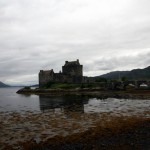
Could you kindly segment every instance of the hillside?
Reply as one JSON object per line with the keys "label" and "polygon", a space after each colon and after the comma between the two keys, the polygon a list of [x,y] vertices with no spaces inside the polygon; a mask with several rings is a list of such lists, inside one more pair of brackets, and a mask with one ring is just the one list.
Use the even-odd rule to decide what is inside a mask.
{"label": "hillside", "polygon": [[11,86],[7,85],[0,81],[0,88],[5,87],[9,87]]}
{"label": "hillside", "polygon": [[128,79],[150,79],[150,65],[149,67],[142,69],[136,69],[129,71],[116,71],[112,72],[99,76],[100,77],[111,79],[118,79],[124,77],[126,77]]}

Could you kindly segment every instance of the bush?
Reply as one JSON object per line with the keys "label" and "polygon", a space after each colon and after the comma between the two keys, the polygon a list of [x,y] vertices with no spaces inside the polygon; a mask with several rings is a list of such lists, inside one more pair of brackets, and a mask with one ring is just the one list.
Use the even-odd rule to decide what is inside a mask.
{"label": "bush", "polygon": [[85,85],[83,84],[82,83],[80,87],[81,89],[85,88]]}
{"label": "bush", "polygon": [[125,81],[123,82],[127,81],[127,79],[124,75],[121,79],[121,81]]}
{"label": "bush", "polygon": [[79,84],[67,83],[51,82],[49,82],[43,87],[47,89],[49,88],[52,89],[74,89],[80,86]]}
{"label": "bush", "polygon": [[25,89],[31,89],[31,87],[27,86],[25,87],[23,88]]}
{"label": "bush", "polygon": [[107,84],[107,79],[105,78],[100,77],[96,79],[95,82],[106,82]]}
{"label": "bush", "polygon": [[88,88],[92,88],[94,86],[92,84],[88,84],[87,86]]}
{"label": "bush", "polygon": [[53,82],[48,82],[45,86],[45,88],[51,88],[53,84],[56,84]]}

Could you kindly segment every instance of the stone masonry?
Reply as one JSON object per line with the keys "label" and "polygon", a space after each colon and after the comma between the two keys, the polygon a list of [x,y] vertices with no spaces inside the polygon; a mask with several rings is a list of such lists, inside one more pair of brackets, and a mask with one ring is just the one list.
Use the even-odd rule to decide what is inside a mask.
{"label": "stone masonry", "polygon": [[40,70],[39,75],[39,86],[41,87],[48,83],[48,82],[52,82],[69,83],[82,83],[86,82],[87,77],[84,77],[83,74],[83,65],[80,65],[78,58],[76,61],[66,61],[64,66],[62,66],[62,72],[56,73],[54,73],[53,69],[49,70]]}

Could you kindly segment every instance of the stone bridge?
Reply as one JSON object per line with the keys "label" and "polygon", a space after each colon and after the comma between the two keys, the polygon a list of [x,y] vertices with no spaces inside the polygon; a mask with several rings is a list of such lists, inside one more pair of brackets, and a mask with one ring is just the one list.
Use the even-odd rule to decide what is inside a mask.
{"label": "stone bridge", "polygon": [[123,82],[123,83],[125,87],[131,84],[132,85],[136,87],[137,88],[138,88],[143,84],[144,84],[148,87],[150,87],[150,81],[148,80],[138,80],[134,81],[127,81]]}
{"label": "stone bridge", "polygon": [[129,81],[117,81],[108,83],[107,86],[108,89],[112,89],[112,90],[114,89],[118,89],[122,88],[123,89],[127,89],[125,88],[129,85],[131,85],[138,89],[139,88],[144,84],[145,86],[146,84],[146,87],[150,88],[150,81],[148,80],[133,80]]}

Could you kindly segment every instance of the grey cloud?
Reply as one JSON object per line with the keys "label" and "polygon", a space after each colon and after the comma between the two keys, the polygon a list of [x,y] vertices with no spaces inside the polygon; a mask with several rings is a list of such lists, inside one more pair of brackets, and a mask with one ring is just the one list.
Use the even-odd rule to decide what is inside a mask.
{"label": "grey cloud", "polygon": [[140,67],[145,67],[149,65],[150,61],[149,57],[150,47],[150,8],[149,10],[150,4],[149,0],[133,0],[135,1],[127,0],[108,0],[107,2],[104,0],[97,0],[93,1],[89,0],[44,0],[31,0],[1,0],[0,3],[0,80],[9,83],[37,83],[37,74],[40,69],[54,69],[55,73],[59,71],[65,60],[74,60],[78,58],[84,66],[84,75],[97,75],[115,70],[125,70]]}
{"label": "grey cloud", "polygon": [[[150,55],[150,52],[146,52],[148,53],[141,53],[137,55],[133,56],[125,56],[117,57],[105,58],[101,58],[98,60],[91,62],[93,63],[86,64],[85,71],[86,72],[88,73],[88,71],[99,71],[97,75],[104,74],[102,73],[107,72],[121,70],[130,70],[138,68],[142,68],[146,67],[150,64],[150,58],[146,57]],[[147,63],[147,66],[146,65]]]}

